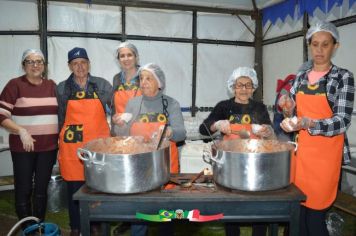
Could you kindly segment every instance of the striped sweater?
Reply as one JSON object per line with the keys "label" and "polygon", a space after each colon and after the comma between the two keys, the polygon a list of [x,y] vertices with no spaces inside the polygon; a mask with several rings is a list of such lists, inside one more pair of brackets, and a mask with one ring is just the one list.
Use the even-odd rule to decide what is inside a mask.
{"label": "striped sweater", "polygon": [[[19,125],[25,128],[32,136],[36,141],[34,144],[34,151],[36,152],[53,150],[57,148],[58,144],[58,105],[55,92],[56,86],[54,81],[46,79],[39,85],[34,85],[29,82],[24,75],[23,76],[10,80],[3,90],[0,96],[0,123],[9,118]],[[10,134],[9,139],[10,150],[17,152],[24,152],[24,150],[19,135]]]}

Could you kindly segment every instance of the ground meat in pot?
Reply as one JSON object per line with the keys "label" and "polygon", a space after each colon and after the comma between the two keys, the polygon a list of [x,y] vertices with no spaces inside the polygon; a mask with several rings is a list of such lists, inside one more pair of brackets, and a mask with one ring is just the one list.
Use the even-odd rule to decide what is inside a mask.
{"label": "ground meat in pot", "polygon": [[238,139],[234,140],[222,141],[217,144],[217,149],[229,152],[244,153],[266,153],[281,152],[293,150],[295,147],[291,143],[278,141],[279,140],[265,140],[251,139],[245,140]]}
{"label": "ground meat in pot", "polygon": [[[151,152],[156,150],[157,145],[155,141],[149,140],[144,140],[144,138],[140,136],[128,136],[126,137],[118,137],[102,138],[91,141],[85,145],[85,149],[87,149],[92,152],[100,153],[113,154],[134,154]],[[167,147],[168,141],[160,148]]]}

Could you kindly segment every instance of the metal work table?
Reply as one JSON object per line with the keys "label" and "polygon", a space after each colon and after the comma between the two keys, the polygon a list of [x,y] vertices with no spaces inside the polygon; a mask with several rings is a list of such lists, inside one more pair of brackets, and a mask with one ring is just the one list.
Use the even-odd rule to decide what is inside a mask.
{"label": "metal work table", "polygon": [[261,192],[247,192],[227,189],[219,186],[213,191],[201,191],[197,190],[173,191],[171,192],[159,189],[148,192],[135,194],[108,194],[95,191],[84,185],[75,193],[74,198],[80,202],[81,227],[82,235],[90,235],[90,221],[100,221],[104,222],[115,221],[136,221],[135,216],[136,212],[148,214],[158,214],[159,210],[163,209],[168,210],[178,210],[176,209],[189,210],[198,209],[202,215],[212,215],[222,213],[224,214],[222,221],[227,222],[267,222],[272,224],[272,235],[277,235],[278,227],[278,222],[289,222],[290,235],[297,236],[299,232],[299,220],[300,202],[305,200],[305,195],[297,188],[293,184],[286,188],[278,190]]}

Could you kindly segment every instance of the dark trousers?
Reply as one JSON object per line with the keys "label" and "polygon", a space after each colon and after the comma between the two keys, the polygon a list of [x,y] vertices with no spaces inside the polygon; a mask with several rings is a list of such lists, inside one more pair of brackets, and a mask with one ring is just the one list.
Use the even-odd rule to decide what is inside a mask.
{"label": "dark trousers", "polygon": [[57,150],[51,150],[53,151],[39,152],[11,152],[13,167],[14,178],[15,198],[15,207],[18,218],[21,219],[30,216],[34,216],[43,221],[45,217],[47,202],[47,189],[50,178],[51,177],[52,169],[56,161],[57,154]]}
{"label": "dark trousers", "polygon": [[329,234],[327,228],[326,221],[326,214],[329,208],[321,210],[316,210],[302,206],[301,205],[300,216],[300,229],[299,235],[304,236],[312,236],[316,235],[321,236],[328,236]]}
{"label": "dark trousers", "polygon": [[80,188],[80,187],[84,185],[85,181],[66,181],[67,185],[67,192],[68,210],[69,214],[70,226],[72,230],[76,229],[80,230],[80,216],[79,201],[75,200],[73,200],[73,196],[75,192],[77,192]]}

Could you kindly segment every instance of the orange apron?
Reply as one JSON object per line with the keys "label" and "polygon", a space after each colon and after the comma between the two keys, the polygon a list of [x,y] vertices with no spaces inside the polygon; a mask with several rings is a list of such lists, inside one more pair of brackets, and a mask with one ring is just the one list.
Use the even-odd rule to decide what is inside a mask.
{"label": "orange apron", "polygon": [[[246,130],[250,132],[250,138],[253,139],[257,139],[258,137],[252,133],[252,125],[250,124],[230,124],[230,127],[231,131],[237,131],[245,129]],[[239,135],[235,134],[232,134],[228,135],[224,135],[223,140],[228,140],[239,139],[240,137]]]}
{"label": "orange apron", "polygon": [[[309,208],[320,210],[327,208],[332,204],[336,197],[342,158],[344,138],[343,134],[337,135],[332,137],[328,137],[319,135],[310,135],[307,130],[300,130],[298,136],[298,148],[296,154],[293,158],[292,163],[292,169],[291,173],[294,178],[294,183],[306,194],[307,198],[306,202],[302,204]],[[297,117],[308,117],[314,119],[321,119],[330,118],[333,114],[327,100],[326,96],[296,93]]]}
{"label": "orange apron", "polygon": [[[84,146],[87,142],[97,138],[102,138],[109,137],[109,128],[104,110],[102,104],[98,98],[85,98],[85,91],[77,92],[77,98],[83,97],[82,99],[68,100],[67,105],[65,121],[59,136],[59,155],[58,159],[60,166],[61,176],[67,181],[84,181],[84,169],[82,161],[77,157],[77,149]],[[95,93],[93,97],[97,97]]]}
{"label": "orange apron", "polygon": [[[134,122],[130,130],[130,135],[135,136],[142,136],[146,139],[150,139],[153,133],[158,131],[160,126],[165,124],[165,122]],[[170,142],[170,172],[173,173],[178,173],[179,171],[179,164],[178,149],[175,142],[171,141]]]}
{"label": "orange apron", "polygon": [[123,113],[125,110],[126,105],[129,99],[130,99],[136,96],[140,96],[141,95],[141,91],[139,89],[137,85],[130,84],[126,84],[126,83],[118,86],[118,87],[114,93],[114,97],[115,111],[117,113]]}

